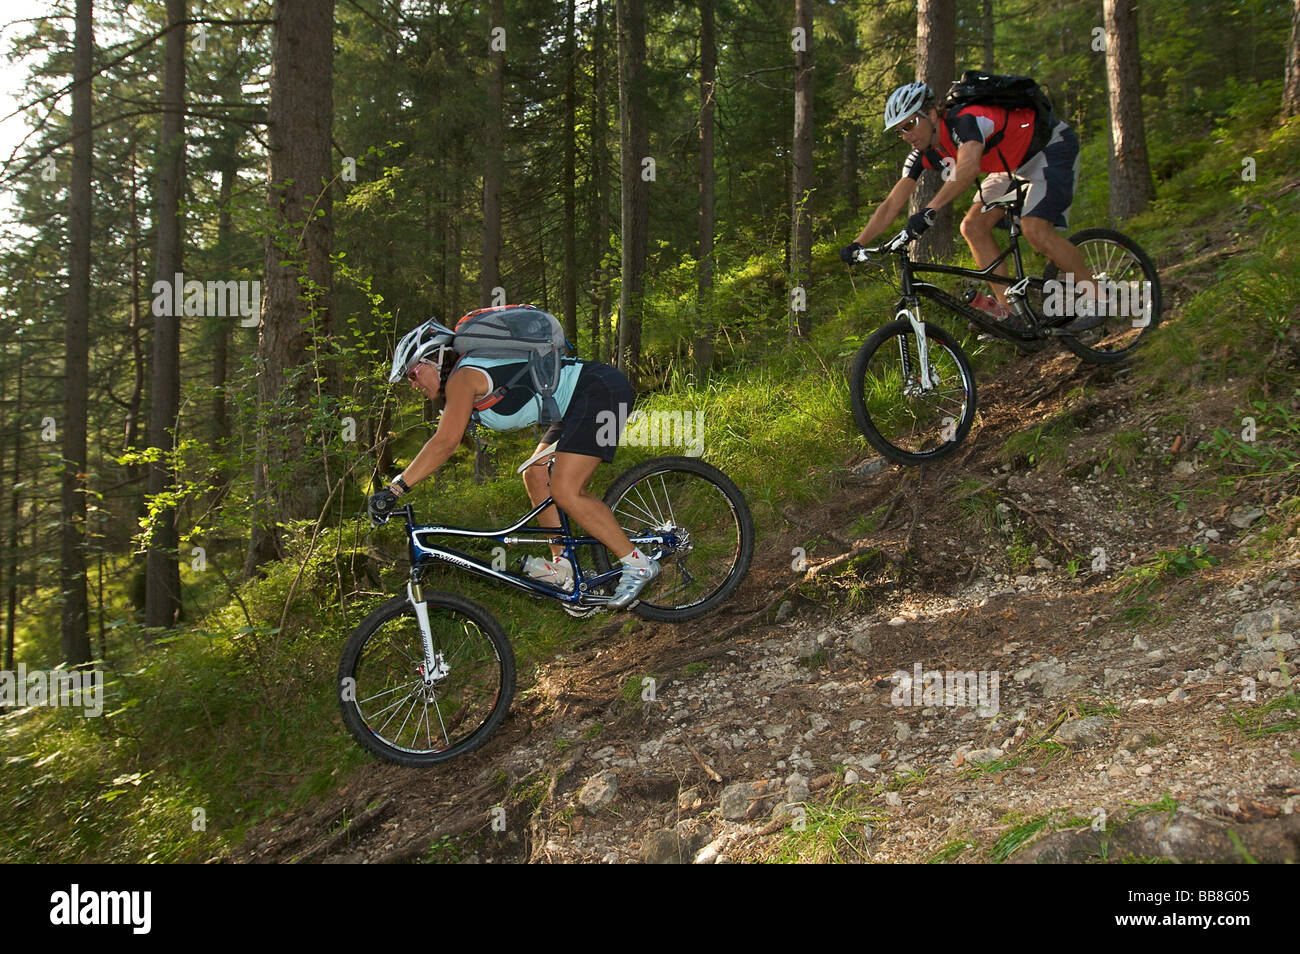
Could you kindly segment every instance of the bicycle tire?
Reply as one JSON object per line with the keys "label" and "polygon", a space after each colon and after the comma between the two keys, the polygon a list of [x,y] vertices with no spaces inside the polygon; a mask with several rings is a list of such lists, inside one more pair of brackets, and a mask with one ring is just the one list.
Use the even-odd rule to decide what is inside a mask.
{"label": "bicycle tire", "polygon": [[[429,688],[422,678],[423,652],[422,641],[413,606],[404,593],[379,606],[358,625],[344,645],[336,684],[344,723],[359,745],[383,760],[410,767],[431,766],[470,752],[482,746],[505,719],[515,690],[514,653],[499,622],[484,608],[471,600],[450,593],[426,592],[436,652],[449,669]],[[431,710],[443,737],[435,739]],[[452,646],[452,639],[459,630],[466,637]],[[407,731],[412,716],[422,706],[413,728]],[[389,728],[401,716],[397,729]]]}
{"label": "bicycle tire", "polygon": [[[742,491],[716,467],[695,458],[670,456],[651,459],[627,470],[610,485],[603,498],[629,537],[672,525],[688,541],[683,551],[666,555],[660,562],[661,574],[645,587],[631,611],[642,618],[667,622],[680,622],[708,614],[732,596],[748,571],[754,551],[754,523]],[[599,573],[610,571],[617,557],[604,547],[595,547],[592,557]]]}
{"label": "bicycle tire", "polygon": [[[967,355],[946,330],[927,321],[924,325],[929,346],[931,371],[939,386],[930,392],[906,394],[906,390],[919,388],[915,336],[910,319],[898,319],[877,329],[860,347],[850,371],[851,406],[855,420],[865,439],[889,461],[912,466],[939,460],[954,452],[967,436],[975,418],[977,402],[974,375]],[[913,381],[903,384],[902,350],[905,346],[913,367]]]}
{"label": "bicycle tire", "polygon": [[[1126,316],[1107,317],[1100,327],[1074,335],[1061,337],[1062,344],[1083,360],[1096,365],[1117,365],[1128,359],[1134,350],[1159,323],[1162,304],[1158,273],[1152,260],[1135,241],[1118,231],[1104,228],[1089,228],[1071,235],[1068,240],[1082,252],[1095,279],[1130,285],[1135,281],[1148,282],[1150,291],[1150,315],[1137,318]],[[1044,281],[1055,280],[1060,270],[1050,260],[1044,271]]]}

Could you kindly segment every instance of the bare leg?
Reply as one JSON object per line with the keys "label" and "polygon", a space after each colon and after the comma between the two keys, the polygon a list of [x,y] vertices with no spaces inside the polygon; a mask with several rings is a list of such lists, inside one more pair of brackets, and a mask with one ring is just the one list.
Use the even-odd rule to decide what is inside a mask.
{"label": "bare leg", "polygon": [[[524,470],[523,479],[530,500],[535,507],[551,495],[551,485],[548,479],[547,467],[543,464],[536,464]],[[560,522],[558,513],[554,505],[542,511],[538,518],[539,526],[560,532]],[[551,545],[552,558],[557,559],[562,556],[563,548],[558,545]],[[534,453],[539,453],[546,445],[540,443]]]}
{"label": "bare leg", "polygon": [[1022,230],[1031,246],[1049,258],[1061,272],[1062,280],[1068,275],[1073,275],[1074,286],[1084,297],[1096,301],[1096,286],[1094,278],[1080,250],[1059,233],[1048,220],[1034,216],[1027,216],[1022,219]]}
{"label": "bare leg", "polygon": [[[972,252],[978,267],[983,269],[996,259],[1001,252],[997,242],[992,235],[994,227],[1003,218],[1004,212],[1000,208],[982,212],[983,201],[978,196],[962,220],[960,230]],[[1005,285],[998,283],[990,283],[992,293],[1001,304],[1006,308]],[[994,274],[1007,275],[1005,260],[994,269]]]}
{"label": "bare leg", "polygon": [[599,458],[581,454],[561,453],[556,455],[551,478],[551,493],[558,505],[573,519],[577,520],[587,532],[599,540],[620,559],[627,557],[634,549],[609,507],[599,498],[588,493],[586,489],[596,469],[601,462]]}

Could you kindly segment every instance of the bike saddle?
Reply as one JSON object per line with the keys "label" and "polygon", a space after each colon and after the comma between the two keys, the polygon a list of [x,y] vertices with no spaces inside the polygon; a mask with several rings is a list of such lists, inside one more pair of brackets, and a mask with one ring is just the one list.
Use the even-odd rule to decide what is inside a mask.
{"label": "bike saddle", "polygon": [[517,468],[517,473],[521,474],[529,467],[543,462],[555,454],[555,451],[558,441],[542,448],[529,458]]}
{"label": "bike saddle", "polygon": [[1018,183],[1004,194],[991,199],[984,200],[981,195],[983,206],[983,211],[986,212],[994,208],[1003,207],[1009,210],[1015,208],[1020,205],[1028,190],[1028,183]]}

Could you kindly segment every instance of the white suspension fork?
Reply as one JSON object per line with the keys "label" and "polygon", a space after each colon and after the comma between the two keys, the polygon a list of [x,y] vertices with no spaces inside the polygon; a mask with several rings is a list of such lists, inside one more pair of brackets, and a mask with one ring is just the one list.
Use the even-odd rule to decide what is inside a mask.
{"label": "white suspension fork", "polygon": [[438,675],[439,663],[435,656],[427,603],[423,599],[422,588],[412,581],[408,581],[407,588],[408,598],[413,606],[421,633],[425,664],[424,671],[427,679]]}
{"label": "white suspension fork", "polygon": [[[934,385],[930,372],[928,357],[928,342],[923,321],[909,308],[904,308],[897,311],[896,318],[907,318],[911,324],[917,341],[917,353],[920,364],[920,384],[923,391],[933,390]],[[900,349],[906,349],[906,343],[905,339],[899,339]]]}

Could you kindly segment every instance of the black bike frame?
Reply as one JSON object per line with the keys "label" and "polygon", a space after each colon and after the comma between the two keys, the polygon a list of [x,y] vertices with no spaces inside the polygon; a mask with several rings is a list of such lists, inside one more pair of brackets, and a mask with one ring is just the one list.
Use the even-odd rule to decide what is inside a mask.
{"label": "black bike frame", "polygon": [[[918,296],[925,297],[967,319],[985,332],[1008,341],[1023,342],[1039,340],[1056,330],[1051,328],[1039,330],[1039,316],[1023,294],[1019,295],[1029,319],[1029,332],[1023,332],[1007,327],[981,310],[973,308],[937,286],[927,282],[913,280],[914,273],[938,273],[1013,286],[1027,281],[1026,287],[1043,291],[1044,279],[1026,276],[1019,244],[1020,220],[1018,201],[1015,207],[1005,209],[1010,221],[1009,245],[985,269],[977,270],[911,260],[906,246],[895,251],[900,263],[902,297],[895,310],[900,311],[907,305],[916,305]],[[1004,276],[993,272],[1009,255],[1014,258],[1015,276]],[[1025,187],[1017,185],[1018,200],[1024,201],[1021,193]]]}
{"label": "black bike frame", "polygon": [[[592,537],[576,538],[572,536],[567,515],[557,506],[561,526],[558,534],[554,528],[524,526],[554,503],[549,496],[515,524],[499,530],[483,530],[437,525],[415,525],[412,504],[394,510],[392,516],[400,514],[406,518],[412,583],[418,586],[424,570],[435,563],[444,563],[511,586],[524,591],[537,598],[547,597],[575,605],[588,605],[594,602],[589,595],[593,589],[621,574],[621,568],[614,568],[604,573],[584,576],[575,554],[578,546],[604,546]],[[574,590],[568,592],[535,579],[497,569],[465,553],[429,542],[428,537],[463,537],[491,540],[502,544],[555,543],[563,545],[563,557],[568,559],[574,571]],[[677,545],[676,533],[630,536],[633,545],[656,544],[671,550]]]}

